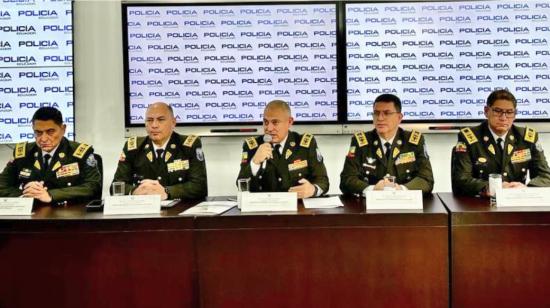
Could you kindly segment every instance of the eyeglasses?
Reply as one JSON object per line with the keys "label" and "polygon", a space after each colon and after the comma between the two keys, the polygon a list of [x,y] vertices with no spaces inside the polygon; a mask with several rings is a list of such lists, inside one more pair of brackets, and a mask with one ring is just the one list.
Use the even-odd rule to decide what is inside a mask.
{"label": "eyeglasses", "polygon": [[503,115],[507,116],[505,117],[508,118],[514,118],[517,112],[516,110],[503,110],[499,108],[490,108],[497,117],[501,117]]}
{"label": "eyeglasses", "polygon": [[384,117],[388,117],[394,114],[400,113],[396,111],[374,111],[373,114],[374,117],[379,118],[382,114]]}

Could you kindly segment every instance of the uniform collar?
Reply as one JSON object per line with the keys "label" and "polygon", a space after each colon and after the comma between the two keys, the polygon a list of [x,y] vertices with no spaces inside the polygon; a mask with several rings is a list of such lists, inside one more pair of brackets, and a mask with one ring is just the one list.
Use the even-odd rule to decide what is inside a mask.
{"label": "uniform collar", "polygon": [[157,152],[155,151],[159,149],[166,150],[166,148],[168,144],[172,138],[172,135],[171,137],[167,139],[165,143],[161,146],[157,146],[153,141],[151,141],[153,148],[154,151]]}
{"label": "uniform collar", "polygon": [[53,158],[56,152],[60,145],[63,140],[61,140],[61,141],[54,149],[49,152],[46,152],[41,150],[41,154],[43,158],[46,154],[49,154],[51,158]]}
{"label": "uniform collar", "polygon": [[279,143],[275,143],[274,142],[273,147],[277,144],[280,144],[281,145],[279,149],[279,153],[282,154],[283,152],[283,148],[284,150],[287,141],[289,137],[290,131],[289,131],[284,139]]}
{"label": "uniform collar", "polygon": [[509,133],[509,131],[508,131],[502,136],[497,135],[490,127],[488,124],[488,129],[493,138],[494,142],[496,143],[498,138],[500,138],[504,141],[503,142],[502,146],[504,146],[504,142],[506,141],[506,138]]}

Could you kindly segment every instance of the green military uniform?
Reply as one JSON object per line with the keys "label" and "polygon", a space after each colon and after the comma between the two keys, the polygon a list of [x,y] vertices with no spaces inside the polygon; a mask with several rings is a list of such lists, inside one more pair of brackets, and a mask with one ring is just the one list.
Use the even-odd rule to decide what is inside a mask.
{"label": "green military uniform", "polygon": [[504,138],[504,149],[499,152],[498,146],[489,129],[488,122],[484,121],[480,126],[462,129],[458,136],[458,142],[453,150],[452,165],[452,186],[454,194],[473,196],[478,195],[488,187],[488,175],[492,173],[502,174],[502,180],[508,182],[526,182],[528,171],[530,178],[529,186],[550,186],[550,170],[546,161],[541,144],[538,141],[538,133],[532,129],[520,127],[513,125]]}
{"label": "green military uniform", "polygon": [[23,187],[26,183],[34,181],[43,181],[46,186],[54,204],[70,200],[83,200],[101,197],[101,175],[91,146],[86,144],[73,142],[63,138],[48,165],[48,169],[44,169],[44,161],[41,150],[35,142],[17,144],[14,152],[14,156],[0,175],[0,197],[19,197],[22,193]]}
{"label": "green military uniform", "polygon": [[173,132],[167,144],[163,159],[156,159],[153,143],[149,137],[130,137],[124,146],[113,181],[120,181],[125,182],[125,193],[129,194],[138,187],[141,180],[146,179],[158,180],[166,190],[170,199],[197,199],[204,198],[207,194],[207,181],[205,160],[200,139],[195,135],[185,136]]}
{"label": "green military uniform", "polygon": [[289,131],[282,153],[279,157],[275,156],[266,162],[265,168],[260,168],[256,175],[253,176],[250,164],[260,144],[263,143],[263,136],[253,137],[247,138],[243,144],[243,148],[240,172],[238,178],[251,178],[250,191],[257,192],[287,192],[291,187],[300,185],[299,180],[303,178],[307,180],[312,184],[318,186],[325,194],[329,188],[329,182],[325,166],[324,167],[323,158],[318,148],[313,135],[309,134],[301,135],[295,132]]}
{"label": "green military uniform", "polygon": [[398,184],[403,185],[410,190],[422,190],[424,194],[432,191],[434,182],[431,165],[426,151],[424,139],[420,132],[414,131],[406,131],[399,128],[391,146],[391,154],[388,161],[385,155],[378,135],[375,130],[357,133],[352,137],[350,146],[341,175],[340,189],[345,194],[361,194],[370,185],[375,185],[387,174],[395,176]]}

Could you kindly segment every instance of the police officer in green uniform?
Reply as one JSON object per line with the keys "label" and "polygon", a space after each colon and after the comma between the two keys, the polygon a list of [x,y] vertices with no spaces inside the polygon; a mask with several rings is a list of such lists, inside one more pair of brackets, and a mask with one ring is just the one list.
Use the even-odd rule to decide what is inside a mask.
{"label": "police officer in green uniform", "polygon": [[319,196],[327,192],[329,188],[329,182],[322,156],[312,134],[301,135],[289,130],[293,123],[290,107],[286,102],[279,100],[273,100],[265,107],[263,124],[265,136],[247,138],[244,142],[240,170],[238,179],[250,178],[250,190],[254,192],[297,192],[298,198],[306,198]]}
{"label": "police officer in green uniform", "polygon": [[91,145],[70,141],[64,137],[66,126],[63,122],[63,118],[60,111],[52,107],[42,107],[37,110],[31,119],[36,142],[29,143],[25,142],[17,144],[14,151],[13,157],[0,175],[0,197],[24,197],[33,198],[44,203],[62,204],[68,201],[81,201],[101,197],[101,176]]}
{"label": "police officer in green uniform", "polygon": [[[538,133],[531,128],[512,125],[516,115],[517,102],[513,94],[506,90],[496,90],[489,95],[484,111],[487,120],[477,126],[469,128],[463,128],[458,135],[458,141],[453,150],[452,161],[452,184],[453,192],[458,195],[474,196],[479,195],[488,197],[488,175],[494,173],[501,174],[504,188],[519,188],[527,186],[550,186],[550,170],[543,152],[543,148],[538,139]],[[529,173],[530,182],[526,182]]]}
{"label": "police officer in green uniform", "polygon": [[176,125],[176,120],[174,116],[172,107],[162,102],[150,104],[146,112],[145,125],[148,137],[130,137],[123,148],[113,182],[125,182],[125,193],[136,195],[160,195],[162,200],[171,199],[197,199],[204,198],[207,194],[207,181],[205,159],[200,139],[193,135],[186,136],[177,134],[174,130]]}
{"label": "police officer in green uniform", "polygon": [[432,191],[434,182],[431,166],[425,145],[424,139],[420,132],[414,131],[406,131],[398,127],[403,117],[401,110],[401,101],[397,96],[390,94],[382,94],[376,98],[374,103],[373,120],[375,129],[367,132],[358,132],[352,137],[349,151],[347,155],[341,175],[340,189],[345,194],[357,194],[362,195],[368,190],[383,190],[389,181],[386,175],[395,176],[395,189],[421,190],[426,194]]}

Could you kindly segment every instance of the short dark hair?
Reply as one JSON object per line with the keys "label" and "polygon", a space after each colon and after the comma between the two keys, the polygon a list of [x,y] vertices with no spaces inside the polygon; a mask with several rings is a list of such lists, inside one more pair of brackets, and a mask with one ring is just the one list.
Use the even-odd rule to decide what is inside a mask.
{"label": "short dark hair", "polygon": [[383,94],[376,97],[373,106],[374,109],[374,105],[378,102],[392,102],[397,112],[401,112],[402,108],[401,102],[399,98],[395,95],[391,94]]}
{"label": "short dark hair", "polygon": [[515,109],[517,107],[517,103],[516,99],[512,93],[507,90],[503,89],[499,90],[496,90],[490,93],[490,94],[487,99],[486,103],[488,107],[490,107],[498,100],[505,100],[510,101],[514,104],[513,105]]}
{"label": "short dark hair", "polygon": [[61,112],[57,109],[53,107],[40,107],[34,114],[32,118],[32,121],[33,125],[36,120],[45,121],[52,120],[56,124],[60,126],[63,124],[63,117]]}

